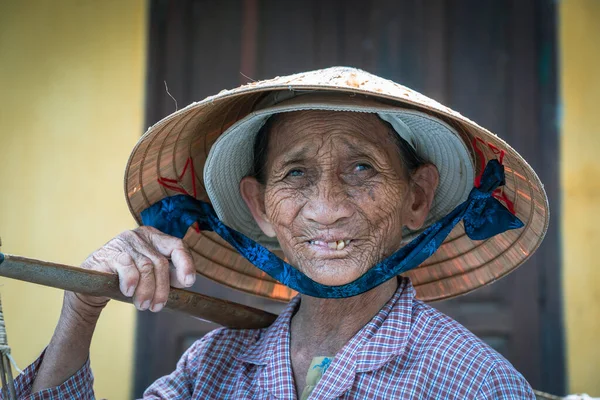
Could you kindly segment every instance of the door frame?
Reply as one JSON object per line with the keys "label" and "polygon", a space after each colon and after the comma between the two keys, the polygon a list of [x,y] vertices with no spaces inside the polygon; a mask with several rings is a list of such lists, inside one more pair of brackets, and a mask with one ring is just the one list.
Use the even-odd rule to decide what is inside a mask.
{"label": "door frame", "polygon": [[[542,155],[536,167],[545,186],[552,211],[552,219],[545,239],[535,256],[536,272],[539,285],[539,352],[541,369],[540,384],[536,389],[564,396],[566,387],[566,373],[562,303],[561,269],[559,223],[561,214],[559,168],[558,90],[557,53],[557,7],[553,0],[505,0],[508,12],[521,15],[520,22],[531,17],[536,23],[536,36],[534,42],[523,46],[519,51],[534,51],[538,82],[533,85],[535,92],[531,97],[536,100],[537,130],[543,133],[543,139],[535,143]],[[150,4],[147,78],[146,87],[146,126],[151,126],[167,112],[172,112],[175,106],[173,100],[165,94],[165,79],[168,83],[170,75],[178,93],[185,93],[187,88],[173,76],[179,73],[189,72],[184,62],[186,51],[190,44],[184,39],[192,37],[187,33],[193,23],[192,15],[187,8],[190,3],[182,1],[152,0]],[[135,362],[134,368],[135,374],[134,394],[139,397],[148,384],[148,373],[152,368],[150,351],[160,344],[161,336],[157,331],[156,319],[148,313],[139,313],[137,320]],[[255,71],[259,56],[256,52],[258,36],[257,31],[259,11],[261,0],[239,0],[242,26],[246,33],[243,37],[238,61],[245,71]],[[524,72],[516,71],[515,81],[531,78]],[[177,26],[167,31],[168,21],[178,20]],[[427,0],[429,2],[446,3],[450,0]],[[240,76],[240,82],[246,81],[246,77]]]}

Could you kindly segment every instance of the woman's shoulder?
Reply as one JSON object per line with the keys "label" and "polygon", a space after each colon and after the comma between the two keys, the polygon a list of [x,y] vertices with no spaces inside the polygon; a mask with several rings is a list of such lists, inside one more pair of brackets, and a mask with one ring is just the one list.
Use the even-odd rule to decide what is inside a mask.
{"label": "woman's shoulder", "polygon": [[[500,363],[512,367],[506,359],[482,340],[458,322],[436,309],[416,299],[413,305],[411,327],[411,336],[417,352],[424,351],[438,353],[439,357],[457,359],[468,359],[478,364],[482,367],[491,367]],[[439,353],[434,350],[438,349]]]}
{"label": "woman's shoulder", "polygon": [[[458,322],[434,308],[420,301],[415,300],[412,307],[411,326],[409,338],[405,353],[400,360],[423,373],[433,373],[437,379],[436,383],[442,386],[447,386],[457,385],[474,392],[485,389],[494,389],[494,377],[501,376],[503,381],[516,382],[514,390],[520,390],[527,393],[531,391],[528,383],[509,361]],[[531,398],[527,396],[522,398]]]}
{"label": "woman's shoulder", "polygon": [[240,329],[218,328],[209,332],[203,337],[192,344],[188,351],[193,358],[200,359],[204,362],[210,361],[221,362],[225,359],[234,359],[238,356],[244,353],[247,349],[258,341],[262,335],[264,329]]}

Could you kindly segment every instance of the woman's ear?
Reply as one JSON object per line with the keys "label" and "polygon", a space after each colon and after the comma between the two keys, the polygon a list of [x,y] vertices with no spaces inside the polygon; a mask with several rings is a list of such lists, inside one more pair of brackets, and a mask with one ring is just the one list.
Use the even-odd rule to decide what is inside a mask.
{"label": "woman's ear", "polygon": [[412,173],[410,180],[410,196],[408,196],[408,201],[405,208],[404,223],[409,229],[414,230],[420,229],[423,225],[430,211],[439,181],[439,174],[437,168],[432,164],[425,164]]}
{"label": "woman's ear", "polygon": [[275,232],[272,225],[268,219],[265,212],[264,193],[264,189],[262,184],[258,182],[256,178],[249,176],[242,178],[239,186],[240,192],[254,219],[264,234],[270,237],[275,237]]}

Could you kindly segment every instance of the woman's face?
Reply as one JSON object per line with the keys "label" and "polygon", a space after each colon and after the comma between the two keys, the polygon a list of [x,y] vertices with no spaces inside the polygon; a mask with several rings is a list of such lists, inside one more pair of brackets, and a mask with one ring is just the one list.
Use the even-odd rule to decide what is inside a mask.
{"label": "woman's face", "polygon": [[[266,235],[276,236],[289,263],[317,282],[327,285],[341,285],[355,280],[380,261],[400,248],[403,225],[415,229],[421,226],[427,215],[437,183],[437,171],[431,164],[422,167],[410,178],[403,165],[398,148],[388,127],[375,114],[344,112],[316,111],[302,111],[278,115],[271,128],[266,163],[266,182],[264,186],[251,177],[244,178],[240,185],[241,192],[255,219]],[[434,188],[422,188],[430,183]]]}

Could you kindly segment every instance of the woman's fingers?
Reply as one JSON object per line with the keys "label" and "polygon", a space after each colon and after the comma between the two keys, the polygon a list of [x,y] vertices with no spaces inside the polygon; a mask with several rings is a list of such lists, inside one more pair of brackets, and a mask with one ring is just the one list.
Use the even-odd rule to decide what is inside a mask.
{"label": "woman's fingers", "polygon": [[[151,227],[141,227],[135,230],[123,232],[94,253],[83,263],[82,267],[94,270],[117,273],[119,277],[119,284],[121,292],[128,297],[133,297],[133,304],[140,310],[160,311],[167,302],[171,285],[175,287],[188,287],[194,284],[196,276],[191,253],[185,245],[182,240],[165,234]],[[172,262],[172,268],[169,262],[169,257]]]}
{"label": "woman's fingers", "polygon": [[149,308],[152,311],[156,312],[161,310],[167,301],[170,289],[169,268],[169,263],[168,259],[157,251],[151,244],[147,242],[144,234],[136,231],[133,233],[137,236],[136,245],[137,252],[151,260],[153,266],[155,290]]}
{"label": "woman's fingers", "polygon": [[[196,275],[191,254],[182,240],[165,234],[151,227],[141,227],[136,230],[124,233],[127,254],[131,256],[138,274],[138,280],[134,290],[134,303],[139,310],[150,310],[156,312],[160,311],[166,304],[171,286],[180,287],[190,287],[195,281]],[[135,278],[130,277],[136,273],[128,272],[123,272],[123,278],[128,275],[131,283]],[[171,270],[167,257],[171,259],[173,267]],[[129,286],[127,294],[132,291]]]}
{"label": "woman's fingers", "polygon": [[163,309],[168,299],[170,289],[169,270],[169,265],[167,261],[166,265],[155,266],[154,274],[156,287],[153,299],[150,307],[150,311],[157,312]]}
{"label": "woman's fingers", "polygon": [[154,267],[154,276],[155,288],[153,297],[151,301],[150,308],[151,311],[156,312],[160,311],[164,306],[168,299],[170,289],[169,268],[169,263],[167,259],[150,248],[149,251],[150,251]]}
{"label": "woman's fingers", "polygon": [[145,226],[138,228],[138,232],[159,252],[164,256],[170,258],[176,272],[170,276],[176,278],[178,282],[170,282],[173,287],[189,287],[194,284],[196,277],[196,273],[192,257],[189,250],[182,240],[165,234],[154,228]]}
{"label": "woman's fingers", "polygon": [[176,277],[178,281],[186,287],[189,287],[193,285],[196,279],[196,273],[194,265],[191,254],[187,248],[182,248],[176,249],[171,253],[171,259],[175,269],[176,273]]}
{"label": "woman's fingers", "polygon": [[129,254],[131,255],[135,263],[136,268],[139,273],[139,280],[134,293],[133,301],[136,308],[142,311],[149,309],[153,300],[156,288],[155,275],[155,267],[151,259],[135,250],[132,249]]}
{"label": "woman's fingers", "polygon": [[134,294],[139,281],[139,272],[133,259],[129,253],[120,253],[117,257],[116,262],[113,266],[119,277],[119,284],[121,292],[128,297],[132,297]]}

